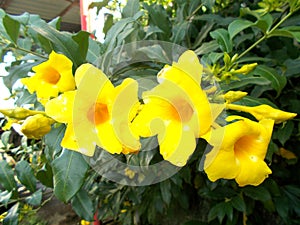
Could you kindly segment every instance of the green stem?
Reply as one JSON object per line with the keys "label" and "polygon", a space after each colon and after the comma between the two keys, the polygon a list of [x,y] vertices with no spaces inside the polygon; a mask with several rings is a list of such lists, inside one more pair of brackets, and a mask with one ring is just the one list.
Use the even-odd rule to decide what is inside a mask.
{"label": "green stem", "polygon": [[200,4],[192,13],[192,14],[188,16],[186,20],[189,20],[202,8],[203,4]]}
{"label": "green stem", "polygon": [[272,33],[284,22],[292,15],[294,11],[290,11],[287,15],[280,20],[271,30],[266,32],[264,35],[241,54],[235,59],[237,60],[241,58],[244,56],[259,44],[266,39],[271,36]]}
{"label": "green stem", "polygon": [[[12,44],[14,45],[7,48],[9,49],[13,49],[25,52],[39,57],[44,59],[48,59],[49,58],[45,56],[35,52],[25,49],[20,47],[15,44]],[[9,44],[2,41],[0,41],[0,44],[2,45],[6,45]]]}

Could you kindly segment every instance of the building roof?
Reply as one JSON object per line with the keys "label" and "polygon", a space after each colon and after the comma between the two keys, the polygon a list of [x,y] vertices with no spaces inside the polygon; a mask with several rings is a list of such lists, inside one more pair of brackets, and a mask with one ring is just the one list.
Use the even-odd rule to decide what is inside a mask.
{"label": "building roof", "polygon": [[62,30],[74,32],[79,31],[81,27],[80,22],[80,0],[0,0],[0,7],[10,14],[17,15],[27,12],[33,14],[38,14],[44,19],[48,21],[53,19],[59,16],[62,18],[61,29]]}

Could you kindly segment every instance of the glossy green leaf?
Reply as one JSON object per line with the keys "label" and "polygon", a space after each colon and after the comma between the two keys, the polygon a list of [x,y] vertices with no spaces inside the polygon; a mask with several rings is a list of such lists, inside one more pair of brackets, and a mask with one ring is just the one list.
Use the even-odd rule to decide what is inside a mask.
{"label": "glossy green leaf", "polygon": [[48,23],[48,24],[57,30],[60,30],[62,18],[61,17],[57,17],[53,19],[49,22]]}
{"label": "glossy green leaf", "polygon": [[229,24],[228,29],[229,35],[231,40],[232,39],[238,34],[238,33],[247,28],[253,26],[254,23],[250,21],[246,20],[238,19],[236,20],[235,20],[231,23]]}
{"label": "glossy green leaf", "polygon": [[50,162],[61,152],[62,148],[60,144],[65,133],[65,125],[61,124],[54,126],[49,133],[45,135],[44,139],[47,147],[45,150],[45,153],[46,157]]}
{"label": "glossy green leaf", "polygon": [[6,216],[3,221],[3,225],[18,225],[19,208],[19,203],[16,203],[16,204],[12,206],[9,210],[7,215]]}
{"label": "glossy green leaf", "polygon": [[89,45],[89,39],[90,33],[89,33],[85,31],[79,31],[78,33],[72,36],[72,38],[78,45],[80,54],[83,59],[87,58],[86,57]]}
{"label": "glossy green leaf", "polygon": [[271,85],[274,90],[276,90],[278,96],[286,84],[287,81],[285,76],[279,75],[277,71],[275,69],[268,67],[264,65],[258,65],[253,72],[255,74],[265,78],[271,81]]}
{"label": "glossy green leaf", "polygon": [[185,39],[189,26],[189,22],[187,21],[183,21],[183,22],[176,24],[173,26],[172,33],[171,41],[174,43],[178,43],[178,44]]}
{"label": "glossy green leaf", "polygon": [[89,39],[89,45],[87,54],[86,58],[87,62],[91,63],[95,65],[98,65],[100,56],[102,52],[101,51],[101,47],[100,43],[90,38]]}
{"label": "glossy green leaf", "polygon": [[11,167],[5,160],[1,160],[0,163],[0,183],[6,190],[11,191],[16,188],[16,181],[14,179],[14,173]]}
{"label": "glossy green leaf", "polygon": [[252,186],[247,186],[242,189],[244,194],[249,197],[255,200],[261,201],[263,202],[267,201],[271,199],[271,196],[269,192],[265,187],[261,186],[254,187]]}
{"label": "glossy green leaf", "polygon": [[7,33],[11,40],[12,41],[15,43],[17,43],[18,35],[19,37],[20,24],[19,22],[11,18],[11,17],[7,15],[3,17],[3,24]]}
{"label": "glossy green leaf", "polygon": [[84,182],[85,175],[88,168],[88,164],[80,153],[66,149],[63,149],[61,155],[55,159],[52,163],[53,172],[54,176],[54,192],[56,197],[60,200],[64,202],[69,201],[80,189]]}
{"label": "glossy green leaf", "polygon": [[293,132],[294,124],[292,121],[287,121],[284,125],[277,130],[277,137],[280,143],[284,146],[285,142],[290,138]]}
{"label": "glossy green leaf", "polygon": [[76,213],[79,216],[83,219],[87,221],[93,221],[94,211],[95,213],[94,205],[92,199],[88,194],[86,190],[82,189],[71,199],[71,204],[73,209]]}
{"label": "glossy green leaf", "polygon": [[288,26],[290,27],[285,27],[281,29],[276,30],[269,36],[280,36],[284,37],[295,38],[299,43],[300,41],[300,27],[298,26]]}
{"label": "glossy green leaf", "polygon": [[159,27],[155,26],[148,26],[146,31],[146,35],[145,35],[144,39],[146,39],[152,35],[156,33],[163,33],[163,32]]}
{"label": "glossy green leaf", "polygon": [[232,81],[228,84],[225,83],[221,84],[221,87],[223,91],[233,90],[234,89],[243,87],[247,85],[255,85],[253,84],[260,85],[269,85],[272,83],[268,79],[264,77],[260,77],[246,76],[239,80],[236,80]]}
{"label": "glossy green leaf", "polygon": [[46,164],[37,172],[36,177],[41,183],[47,187],[53,188],[53,175],[51,166],[48,164]]}
{"label": "glossy green leaf", "polygon": [[300,75],[300,58],[294,59],[289,59],[291,58],[287,59],[284,63],[285,67],[285,71],[284,73],[286,77],[299,77]]}
{"label": "glossy green leaf", "polygon": [[15,168],[18,179],[26,188],[32,192],[32,193],[36,191],[36,179],[34,175],[34,171],[33,170],[28,162],[23,160],[24,161],[20,161],[16,164]]}
{"label": "glossy green leaf", "polygon": [[222,28],[221,28],[211,32],[210,31],[210,36],[217,41],[222,51],[229,53],[232,51],[233,47],[233,45],[229,35],[228,31]]}
{"label": "glossy green leaf", "polygon": [[27,77],[29,72],[31,71],[32,67],[36,65],[41,62],[35,62],[33,63],[24,63],[10,67],[9,73],[10,74],[4,77],[3,76],[3,81],[6,87],[10,90],[12,90],[12,88],[16,81],[17,81],[21,78]]}
{"label": "glossy green leaf", "polygon": [[230,201],[233,207],[237,210],[241,212],[245,212],[246,210],[246,205],[243,199],[239,196],[234,196],[236,197],[233,197]]}
{"label": "glossy green leaf", "polygon": [[113,25],[113,15],[111,14],[105,14],[105,20],[103,28],[103,33],[106,35],[108,31]]}
{"label": "glossy green leaf", "polygon": [[122,15],[123,18],[132,17],[138,12],[140,7],[139,6],[139,0],[128,0],[126,6],[123,8]]}
{"label": "glossy green leaf", "polygon": [[109,0],[104,0],[102,1],[97,2],[93,2],[89,5],[89,9],[96,7],[97,9],[97,15],[102,8],[107,6],[109,2]]}
{"label": "glossy green leaf", "polygon": [[255,27],[256,26],[260,29],[265,33],[270,30],[271,26],[272,28],[273,21],[273,17],[271,16],[272,15],[268,13],[264,15],[260,17],[259,17],[258,21],[255,23]]}
{"label": "glossy green leaf", "polygon": [[170,204],[171,198],[172,197],[171,192],[171,185],[170,180],[166,180],[160,183],[160,189],[162,198],[164,202],[168,205]]}
{"label": "glossy green leaf", "polygon": [[0,203],[4,205],[6,208],[7,206],[7,205],[12,196],[12,192],[10,190],[10,192],[6,190],[4,191],[0,191]]}
{"label": "glossy green leaf", "polygon": [[53,44],[51,45],[54,51],[62,53],[70,59],[73,63],[73,65],[75,69],[84,62],[84,58],[81,56],[79,47],[77,43],[73,40],[71,35],[67,33],[62,33],[45,23],[39,22],[35,23],[37,24],[32,24],[30,27],[33,31],[50,41]]}
{"label": "glossy green leaf", "polygon": [[217,41],[215,40],[212,41],[203,43],[200,47],[194,50],[194,52],[198,55],[203,55],[214,51],[218,49],[219,46]]}
{"label": "glossy green leaf", "polygon": [[27,203],[28,204],[34,206],[39,206],[41,204],[42,200],[42,189],[40,189],[38,190],[31,195],[29,196],[25,199]]}

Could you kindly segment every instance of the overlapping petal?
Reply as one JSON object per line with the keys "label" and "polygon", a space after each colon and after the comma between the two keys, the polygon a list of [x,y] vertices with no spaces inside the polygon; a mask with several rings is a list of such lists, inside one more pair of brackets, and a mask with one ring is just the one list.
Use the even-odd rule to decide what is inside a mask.
{"label": "overlapping petal", "polygon": [[204,169],[211,181],[215,181],[221,178],[230,179],[235,179],[240,186],[251,185],[259,185],[272,172],[264,161],[264,160],[272,132],[274,121],[269,119],[264,119],[257,123],[248,119],[236,116],[232,116],[227,119],[228,121],[239,120],[223,127],[211,131],[210,134],[205,136],[206,140],[214,147],[206,156],[204,165]]}
{"label": "overlapping petal", "polygon": [[165,66],[158,75],[159,84],[151,90],[143,93],[143,100],[145,104],[133,122],[133,127],[141,136],[146,137],[158,134],[158,141],[160,145],[160,152],[164,159],[178,166],[184,166],[188,159],[195,149],[196,143],[195,139],[208,132],[211,127],[214,117],[211,111],[210,104],[205,93],[201,88],[200,84],[202,71],[202,67],[196,55],[191,51],[187,51],[179,58],[178,63],[175,63],[171,66]]}

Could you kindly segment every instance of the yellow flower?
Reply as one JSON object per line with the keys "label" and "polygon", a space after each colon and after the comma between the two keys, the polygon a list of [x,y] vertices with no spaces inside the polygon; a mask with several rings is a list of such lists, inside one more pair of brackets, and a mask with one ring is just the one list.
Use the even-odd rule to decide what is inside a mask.
{"label": "yellow flower", "polygon": [[48,60],[32,68],[35,73],[32,77],[25,78],[21,79],[22,83],[27,86],[28,89],[31,94],[36,92],[38,100],[42,103],[46,103],[49,98],[53,97],[57,97],[59,93],[69,91],[75,89],[75,83],[74,78],[72,72],[72,62],[65,56],[61,54],[55,53],[53,50],[50,55]]}
{"label": "yellow flower", "polygon": [[61,143],[62,146],[69,149],[78,151],[91,157],[94,153],[95,145],[99,146],[111,153],[126,153],[138,151],[140,147],[139,137],[131,132],[131,121],[136,114],[138,107],[137,91],[138,87],[137,82],[131,79],[125,79],[119,86],[114,87],[102,71],[89,64],[83,64],[77,70],[75,74],[75,78],[78,89],[75,91],[66,92],[58,97],[51,100],[46,104],[45,109],[47,114],[59,122],[68,124],[64,137]]}
{"label": "yellow flower", "polygon": [[252,185],[258,185],[262,183],[272,172],[264,161],[268,146],[271,137],[274,121],[270,119],[264,119],[258,122],[255,122],[245,118],[237,116],[228,116],[227,121],[239,120],[212,131],[207,135],[205,137],[209,144],[213,146],[212,150],[206,154],[204,165],[204,169],[207,174],[209,179],[213,182],[221,178],[228,179],[235,179],[239,186]]}
{"label": "yellow flower", "polygon": [[253,107],[238,105],[231,104],[227,104],[226,107],[227,109],[245,112],[249,113],[254,116],[257,120],[270,119],[274,120],[276,124],[280,123],[293,118],[297,115],[296,113],[292,113],[283,111],[278,109],[275,109],[268,105],[261,105]]}
{"label": "yellow flower", "polygon": [[177,166],[184,166],[188,159],[195,149],[196,143],[195,139],[206,133],[210,128],[213,121],[213,117],[210,105],[206,96],[200,85],[202,71],[202,67],[196,55],[191,51],[187,51],[179,58],[178,63],[174,62],[172,66],[165,66],[158,75],[159,84],[151,90],[143,93],[143,98],[144,104],[141,110],[133,122],[133,127],[136,133],[143,137],[149,137],[157,134],[160,147],[160,152],[164,159]]}
{"label": "yellow flower", "polygon": [[26,136],[29,138],[34,139],[40,139],[51,130],[51,126],[54,122],[54,120],[41,114],[37,114],[33,116],[31,116],[26,118],[21,127],[21,132]]}

